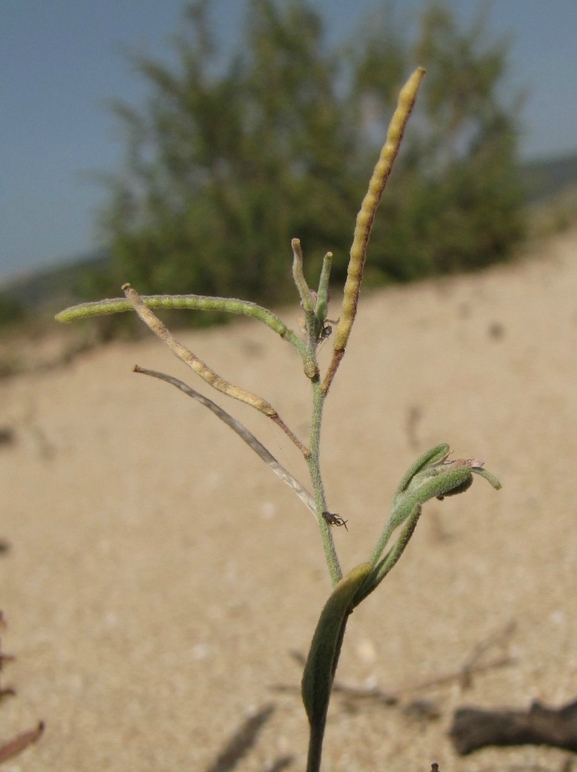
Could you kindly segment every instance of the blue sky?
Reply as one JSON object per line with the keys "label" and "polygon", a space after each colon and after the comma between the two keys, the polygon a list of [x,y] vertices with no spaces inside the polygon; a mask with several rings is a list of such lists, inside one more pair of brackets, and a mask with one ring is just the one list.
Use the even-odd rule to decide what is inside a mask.
{"label": "blue sky", "polygon": [[[0,0],[0,166],[0,279],[78,256],[98,246],[94,224],[97,210],[104,200],[104,190],[89,180],[90,171],[114,171],[123,155],[118,126],[106,108],[106,101],[114,96],[137,104],[144,94],[143,84],[134,76],[121,52],[123,47],[138,48],[157,58],[169,57],[171,37],[177,29],[183,4],[180,0]],[[511,86],[529,90],[523,114],[524,132],[521,148],[524,158],[546,157],[577,151],[577,3],[569,0],[494,0],[489,9],[490,30],[511,35]],[[314,6],[324,14],[329,40],[340,40],[349,35],[366,16],[381,7],[384,0],[313,0]],[[242,22],[245,0],[214,0],[215,19],[224,40],[233,45]],[[470,19],[484,4],[478,0],[460,0],[453,5],[464,20]],[[396,6],[416,12],[426,0],[405,0]]]}

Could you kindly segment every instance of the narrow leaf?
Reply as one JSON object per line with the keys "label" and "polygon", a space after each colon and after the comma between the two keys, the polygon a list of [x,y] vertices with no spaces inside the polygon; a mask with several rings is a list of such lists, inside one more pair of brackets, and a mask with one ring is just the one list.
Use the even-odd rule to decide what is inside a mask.
{"label": "narrow leaf", "polygon": [[347,619],[353,608],[353,601],[357,592],[371,570],[371,563],[363,563],[355,568],[336,585],[322,611],[313,637],[302,680],[302,693],[304,705],[312,728],[324,727],[334,675],[338,660]]}

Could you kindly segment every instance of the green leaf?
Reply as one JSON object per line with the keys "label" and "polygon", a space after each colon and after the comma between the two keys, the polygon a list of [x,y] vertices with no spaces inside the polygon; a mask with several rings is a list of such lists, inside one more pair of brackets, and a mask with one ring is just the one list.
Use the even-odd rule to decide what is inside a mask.
{"label": "green leaf", "polygon": [[363,563],[355,568],[336,585],[323,609],[314,634],[304,671],[302,682],[302,694],[303,700],[312,731],[323,731],[334,675],[338,661],[347,620],[354,607],[353,603],[355,596],[371,570],[371,563]]}

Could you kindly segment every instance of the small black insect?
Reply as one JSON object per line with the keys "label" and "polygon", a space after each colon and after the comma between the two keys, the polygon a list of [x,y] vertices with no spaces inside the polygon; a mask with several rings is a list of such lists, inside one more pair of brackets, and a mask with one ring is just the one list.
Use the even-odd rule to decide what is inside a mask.
{"label": "small black insect", "polygon": [[325,321],[319,333],[318,338],[319,343],[329,338],[333,331],[333,327]]}
{"label": "small black insect", "polygon": [[347,524],[348,521],[344,519],[337,514],[334,514],[327,511],[323,511],[322,515],[325,521],[330,525],[339,527],[344,526],[348,532]]}
{"label": "small black insect", "polygon": [[323,322],[318,334],[318,342],[320,343],[324,341],[332,335],[333,329],[333,325],[337,325],[339,320],[325,319]]}

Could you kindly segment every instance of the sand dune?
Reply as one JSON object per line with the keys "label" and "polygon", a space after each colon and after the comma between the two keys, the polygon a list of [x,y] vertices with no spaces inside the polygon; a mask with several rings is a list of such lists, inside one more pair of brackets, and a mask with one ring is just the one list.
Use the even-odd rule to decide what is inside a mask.
{"label": "sand dune", "polygon": [[[305,652],[329,587],[314,519],[297,499],[217,418],[170,386],[131,373],[133,363],[169,372],[197,386],[194,375],[152,339],[136,344],[117,343],[76,359],[71,366],[0,382],[0,424],[14,429],[14,442],[0,445],[2,488],[0,534],[12,547],[0,560],[0,604],[10,625],[3,635],[4,650],[18,656],[3,675],[19,694],[0,705],[0,741],[45,719],[45,737],[4,768],[26,772],[166,772],[207,770],[230,735],[248,715],[273,702],[277,707],[251,752],[238,764],[238,772],[263,771],[278,757],[294,755],[293,770],[304,769],[306,722],[297,691],[274,691],[275,684],[298,688],[301,674],[289,651]],[[504,483],[500,493],[478,479],[467,494],[428,505],[409,550],[382,587],[353,614],[339,672],[341,682],[396,690],[458,670],[479,644],[515,622],[513,633],[484,657],[512,656],[512,664],[476,675],[467,691],[456,681],[403,695],[399,708],[334,698],[327,735],[325,768],[331,772],[428,770],[435,760],[443,772],[511,765],[559,767],[564,753],[544,748],[488,749],[461,760],[446,737],[454,708],[463,705],[527,707],[534,697],[557,706],[577,696],[577,521],[574,485],[577,447],[577,234],[574,230],[547,244],[538,256],[484,273],[363,295],[359,319],[327,405],[323,459],[330,508],[350,521],[334,534],[346,569],[367,558],[385,519],[393,489],[411,461],[429,446],[447,440],[458,457],[479,457]],[[268,398],[302,437],[307,437],[308,386],[293,350],[256,322],[182,336],[221,374]],[[268,420],[222,398],[217,400],[247,423],[283,464],[304,480],[303,462]],[[430,701],[436,720],[404,709],[415,698]],[[283,316],[296,325],[295,310]]]}

